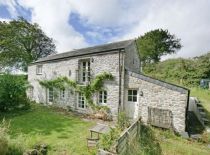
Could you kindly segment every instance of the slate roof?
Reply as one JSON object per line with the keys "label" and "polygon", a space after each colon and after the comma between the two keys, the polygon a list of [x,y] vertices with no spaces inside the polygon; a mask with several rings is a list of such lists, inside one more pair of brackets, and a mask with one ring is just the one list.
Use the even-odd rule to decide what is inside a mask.
{"label": "slate roof", "polygon": [[124,41],[116,42],[102,45],[91,47],[79,49],[63,53],[61,53],[53,55],[47,56],[49,57],[42,58],[34,62],[35,63],[43,62],[48,61],[61,59],[70,57],[74,57],[83,55],[94,54],[105,52],[111,52],[118,49],[122,49],[125,48],[133,42],[135,40],[126,40]]}
{"label": "slate roof", "polygon": [[128,70],[127,69],[128,75],[129,75],[140,79],[148,82],[153,83],[160,86],[164,87],[171,90],[177,91],[183,94],[187,94],[189,93],[189,89],[173,84],[163,81],[155,79],[151,77],[145,75],[132,72]]}

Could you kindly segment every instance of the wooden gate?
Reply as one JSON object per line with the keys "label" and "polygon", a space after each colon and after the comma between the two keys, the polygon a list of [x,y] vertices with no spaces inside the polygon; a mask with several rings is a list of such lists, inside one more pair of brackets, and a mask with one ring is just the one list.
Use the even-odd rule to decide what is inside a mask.
{"label": "wooden gate", "polygon": [[170,110],[162,109],[148,107],[148,123],[155,126],[163,128],[171,128],[172,126],[172,112]]}

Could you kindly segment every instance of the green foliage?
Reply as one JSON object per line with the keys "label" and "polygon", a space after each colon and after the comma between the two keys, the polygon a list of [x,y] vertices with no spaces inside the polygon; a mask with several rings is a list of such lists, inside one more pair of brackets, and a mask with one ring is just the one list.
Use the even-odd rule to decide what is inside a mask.
{"label": "green foliage", "polygon": [[52,39],[46,36],[46,35],[35,22],[35,24],[30,23],[24,19],[20,18],[16,20],[12,20],[8,22],[3,21],[2,23],[0,20],[0,65],[6,67],[15,67],[19,69],[26,71],[27,69],[28,64],[40,58],[45,57],[51,54],[55,53],[55,46]]}
{"label": "green foliage", "polygon": [[111,129],[108,134],[103,134],[100,140],[99,144],[100,148],[103,148],[105,150],[111,151],[109,150],[113,148],[111,148],[119,137],[121,132],[128,127],[129,127],[130,124],[125,112],[120,112],[118,115],[118,120],[116,128],[111,128]]}
{"label": "green foliage", "polygon": [[99,147],[105,150],[106,150],[110,151],[111,147],[112,145],[113,147],[113,145],[119,137],[120,135],[120,130],[117,128],[111,128],[111,130],[107,133],[102,135],[99,142]]}
{"label": "green foliage", "polygon": [[6,123],[4,119],[3,119],[2,123],[0,125],[0,153],[1,155],[5,155],[7,153],[9,145],[8,142],[8,137],[9,139],[8,133],[8,129],[9,125]]}
{"label": "green foliage", "polygon": [[55,79],[51,80],[47,80],[39,81],[40,85],[41,85],[47,88],[51,88],[62,89],[70,87],[71,88],[75,89],[75,91],[80,92],[83,94],[84,94],[85,99],[88,104],[93,109],[97,109],[96,103],[95,105],[93,102],[92,97],[94,93],[101,90],[104,82],[106,80],[113,80],[113,78],[112,74],[104,72],[104,73],[98,75],[93,79],[92,79],[90,83],[86,85],[81,85],[76,82],[71,80],[66,77],[59,77]]}
{"label": "green foliage", "polygon": [[0,111],[10,111],[15,109],[24,108],[29,108],[29,101],[26,96],[26,91],[28,84],[24,76],[13,75],[7,74],[4,74],[0,75]]}
{"label": "green foliage", "polygon": [[130,123],[128,117],[127,117],[125,112],[120,112],[118,115],[117,127],[122,131],[126,128],[129,127]]}
{"label": "green foliage", "polygon": [[182,59],[184,58],[171,59],[160,62],[156,64],[148,64],[144,66],[144,73],[155,78],[166,81],[175,83],[180,85],[189,86],[198,86],[201,79],[204,78],[209,78],[210,76],[210,61],[208,57],[202,57],[204,56],[192,59]]}
{"label": "green foliage", "polygon": [[142,62],[144,63],[159,62],[161,57],[161,56],[173,53],[177,52],[175,51],[181,48],[180,39],[178,39],[174,36],[176,35],[172,35],[167,31],[169,30],[157,29],[155,30],[153,30],[144,34],[144,36],[140,36],[137,40],[137,44],[139,49],[139,54]]}

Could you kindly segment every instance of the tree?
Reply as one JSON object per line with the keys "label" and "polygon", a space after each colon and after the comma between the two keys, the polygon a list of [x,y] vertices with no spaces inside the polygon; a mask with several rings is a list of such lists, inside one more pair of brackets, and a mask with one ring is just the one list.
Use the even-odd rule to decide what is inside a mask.
{"label": "tree", "polygon": [[52,38],[47,37],[43,31],[41,29],[38,24],[34,24],[30,23],[24,19],[22,18],[18,18],[17,20],[13,20],[9,22],[0,22],[0,66],[9,67],[14,67],[21,70],[26,71],[27,69],[28,64],[40,58],[45,57],[51,54],[56,53],[55,50],[55,45],[53,42]]}
{"label": "tree", "polygon": [[1,74],[0,77],[0,112],[10,111],[12,110],[29,108],[29,100],[28,100],[26,95],[26,91],[29,85],[28,84],[26,76],[18,75],[5,74]]}
{"label": "tree", "polygon": [[169,30],[157,29],[155,30],[153,30],[144,34],[144,36],[140,36],[137,40],[138,50],[139,48],[139,53],[141,60],[144,64],[147,63],[155,62],[155,63],[160,61],[161,57],[161,56],[174,53],[179,49],[182,47],[180,43],[180,39],[178,39],[174,36],[176,35],[172,35],[167,31]]}

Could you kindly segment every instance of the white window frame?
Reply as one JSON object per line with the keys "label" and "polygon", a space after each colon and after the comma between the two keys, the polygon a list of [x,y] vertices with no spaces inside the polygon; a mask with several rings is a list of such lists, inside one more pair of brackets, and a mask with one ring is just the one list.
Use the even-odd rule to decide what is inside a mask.
{"label": "white window frame", "polygon": [[80,62],[81,74],[81,82],[89,82],[90,80],[90,60],[83,60]]}
{"label": "white window frame", "polygon": [[78,95],[78,106],[76,106],[80,109],[86,109],[86,103],[85,99],[84,94],[83,94],[79,92]]}
{"label": "white window frame", "polygon": [[[54,89],[53,88],[49,88],[48,91],[48,102],[51,103],[54,101]],[[52,94],[51,95],[51,93],[52,93]]]}
{"label": "white window frame", "polygon": [[107,103],[107,91],[105,90],[101,90],[103,91],[99,91],[98,98],[98,103],[102,105],[106,105]]}
{"label": "white window frame", "polygon": [[36,74],[38,75],[42,75],[43,67],[43,65],[37,65],[36,68]]}
{"label": "white window frame", "polygon": [[137,102],[138,92],[138,90],[136,89],[129,89],[127,93],[127,101],[130,102]]}
{"label": "white window frame", "polygon": [[66,96],[65,92],[66,93],[65,89],[66,88],[60,90],[60,99],[63,100],[64,100]]}
{"label": "white window frame", "polygon": [[28,96],[30,100],[32,100],[34,95],[34,87],[29,87],[28,90]]}

